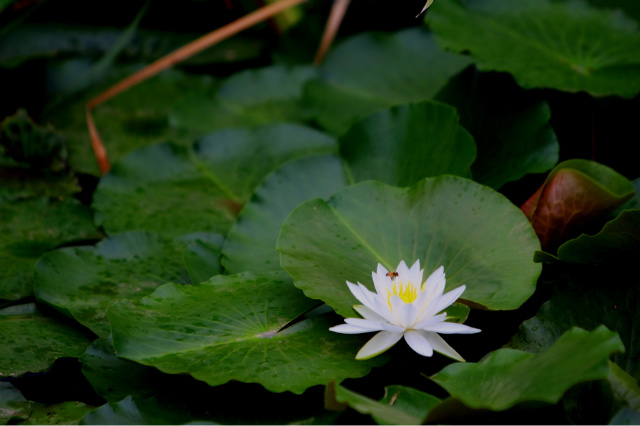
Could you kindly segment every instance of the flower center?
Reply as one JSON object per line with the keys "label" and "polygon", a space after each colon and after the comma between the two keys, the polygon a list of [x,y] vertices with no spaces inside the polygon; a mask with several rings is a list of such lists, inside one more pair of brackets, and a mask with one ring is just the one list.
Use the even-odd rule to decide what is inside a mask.
{"label": "flower center", "polygon": [[387,290],[388,294],[387,300],[391,309],[391,302],[390,302],[392,295],[398,295],[405,304],[414,302],[417,297],[417,289],[410,281],[406,284],[398,281],[394,281],[393,286],[391,290]]}

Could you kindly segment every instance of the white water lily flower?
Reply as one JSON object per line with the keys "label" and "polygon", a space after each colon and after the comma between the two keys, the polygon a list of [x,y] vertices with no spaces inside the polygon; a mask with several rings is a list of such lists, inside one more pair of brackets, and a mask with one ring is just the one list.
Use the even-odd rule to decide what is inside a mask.
{"label": "white water lily flower", "polygon": [[434,351],[460,361],[465,360],[437,334],[468,334],[477,333],[482,330],[457,323],[445,322],[447,314],[442,311],[454,303],[467,288],[463,285],[443,295],[446,281],[443,265],[439,268],[421,285],[424,271],[420,269],[419,260],[409,269],[402,260],[396,271],[391,273],[378,263],[377,272],[372,272],[376,293],[372,292],[360,283],[356,284],[346,281],[353,295],[364,305],[357,305],[353,308],[364,318],[345,318],[345,323],[331,328],[331,331],[346,334],[356,334],[379,331],[376,335],[366,343],[356,355],[356,359],[366,359],[376,356],[390,348],[403,337],[412,349],[421,355],[431,357]]}

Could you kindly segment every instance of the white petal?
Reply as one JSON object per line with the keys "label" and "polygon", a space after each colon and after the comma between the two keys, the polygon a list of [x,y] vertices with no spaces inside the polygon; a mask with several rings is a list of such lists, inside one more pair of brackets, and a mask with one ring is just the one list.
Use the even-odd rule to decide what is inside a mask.
{"label": "white petal", "polygon": [[423,272],[424,271],[420,269],[420,263],[418,259],[412,266],[409,271],[409,282],[410,282],[415,285],[418,289],[418,291],[421,291]]}
{"label": "white petal", "polygon": [[335,332],[343,334],[358,334],[371,332],[372,331],[368,330],[362,328],[347,324],[343,324],[329,328],[329,330]]}
{"label": "white petal", "polygon": [[348,281],[347,280],[347,284],[350,290],[356,299],[369,308],[373,309],[373,305],[371,300],[371,296],[369,295],[370,291],[360,284],[356,285]]}
{"label": "white petal", "polygon": [[401,261],[398,266],[396,272],[398,273],[398,277],[395,279],[405,283],[409,282],[410,275],[409,273],[409,269],[404,261]]}
{"label": "white petal", "polygon": [[427,338],[435,351],[440,353],[446,356],[462,362],[466,361],[453,349],[453,348],[444,341],[444,339],[437,334],[432,332],[421,331],[422,335]]}
{"label": "white petal", "polygon": [[437,313],[445,309],[456,301],[465,290],[467,286],[463,285],[450,291],[442,296],[437,300],[435,304],[434,313]]}
{"label": "white petal", "polygon": [[405,340],[412,349],[419,354],[424,356],[431,357],[433,354],[433,350],[432,346],[427,338],[423,334],[418,331],[412,330],[408,330],[404,335]]}
{"label": "white petal", "polygon": [[392,295],[390,299],[391,306],[391,310],[393,314],[396,319],[393,323],[408,328],[405,324],[403,320],[404,314],[404,308],[405,304],[402,300],[398,295]]}
{"label": "white petal", "polygon": [[441,266],[429,276],[423,286],[423,291],[427,292],[427,304],[431,304],[437,297],[441,296],[445,288],[446,280],[443,266]]}
{"label": "white petal", "polygon": [[372,271],[372,277],[376,291],[379,295],[382,294],[386,294],[387,290],[390,290],[392,286],[392,282],[391,277],[386,275],[388,271],[382,265],[378,264],[378,269],[377,273]]}
{"label": "white petal", "polygon": [[443,322],[446,318],[446,313],[442,313],[442,314],[427,318],[415,324],[412,328],[415,329],[424,329],[429,326]]}
{"label": "white petal", "polygon": [[420,292],[417,297],[413,304],[416,308],[417,315],[416,317],[416,321],[421,321],[426,318],[430,318],[424,315],[428,307],[427,300],[430,295],[426,292]]}
{"label": "white petal", "polygon": [[386,322],[382,322],[381,324],[385,331],[404,333],[406,330],[406,328]]}
{"label": "white petal", "polygon": [[466,325],[462,324],[447,322],[441,322],[424,326],[419,328],[428,331],[445,334],[472,334],[477,333],[482,331],[476,328],[470,327]]}
{"label": "white petal", "polygon": [[371,331],[380,331],[385,329],[382,325],[383,322],[377,321],[371,321],[366,319],[354,318],[345,318],[345,323]]}
{"label": "white petal", "polygon": [[373,310],[363,305],[354,305],[353,307],[360,315],[366,319],[374,321],[386,321],[386,319],[377,313]]}
{"label": "white petal", "polygon": [[397,333],[386,331],[382,331],[378,333],[362,347],[356,356],[356,359],[362,360],[371,358],[385,351],[391,347],[401,339],[404,333]]}
{"label": "white petal", "polygon": [[411,328],[415,324],[417,316],[417,311],[414,305],[410,303],[403,305],[401,312],[401,325],[406,328]]}
{"label": "white petal", "polygon": [[378,297],[374,299],[374,311],[385,318],[388,322],[394,324],[398,325],[399,321],[398,320],[391,310],[387,301],[386,298]]}

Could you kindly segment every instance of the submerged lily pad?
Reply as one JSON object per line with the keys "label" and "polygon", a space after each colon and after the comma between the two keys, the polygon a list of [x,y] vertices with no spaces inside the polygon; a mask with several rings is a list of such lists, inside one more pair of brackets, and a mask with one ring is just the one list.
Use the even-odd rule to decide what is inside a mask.
{"label": "submerged lily pad", "polygon": [[183,259],[187,270],[193,284],[198,284],[205,281],[214,276],[222,273],[222,267],[220,263],[220,252],[224,236],[217,234],[200,233],[191,236],[193,239],[183,251]]}
{"label": "submerged lily pad", "polygon": [[32,403],[26,400],[19,390],[15,388],[12,384],[5,382],[0,382],[0,424],[4,425],[11,421],[19,419],[23,420],[28,418],[32,409]]}
{"label": "submerged lily pad", "polygon": [[266,68],[238,72],[222,83],[217,93],[194,93],[175,105],[171,114],[171,122],[172,126],[202,133],[233,127],[250,127],[278,122],[305,122],[308,115],[301,103],[302,89],[305,82],[316,75],[316,71],[312,66],[287,67],[280,65],[274,65]]}
{"label": "submerged lily pad", "polygon": [[330,332],[328,328],[333,324],[321,317],[305,319],[286,328],[290,322],[316,305],[316,301],[305,298],[283,271],[259,275],[248,273],[232,276],[219,276],[197,286],[165,285],[138,303],[118,302],[109,309],[107,313],[113,332],[114,345],[118,355],[171,374],[186,373],[213,386],[233,380],[259,383],[272,392],[290,391],[299,394],[311,386],[366,375],[373,366],[378,366],[387,361],[385,357],[364,362],[355,360],[355,354],[363,343],[361,339]]}
{"label": "submerged lily pad", "polygon": [[426,276],[443,264],[447,277],[447,290],[464,284],[468,287],[462,297],[493,310],[516,309],[533,293],[541,267],[533,262],[533,255],[540,245],[530,225],[520,211],[503,196],[489,188],[459,177],[444,176],[424,180],[409,188],[395,188],[376,182],[366,182],[348,187],[334,194],[328,201],[312,200],[301,205],[290,214],[283,226],[278,241],[282,267],[293,277],[295,283],[307,296],[322,300],[344,316],[352,316],[352,306],[358,303],[347,287],[346,281],[359,282],[373,290],[371,273],[379,262],[392,271],[402,259],[409,263],[420,260]]}
{"label": "submerged lily pad", "polygon": [[511,349],[499,349],[489,354],[478,363],[459,363],[451,364],[430,378],[448,391],[453,397],[461,401],[469,407],[477,409],[505,410],[520,402],[529,401],[542,401],[555,404],[571,386],[581,382],[606,378],[609,373],[608,357],[614,352],[623,351],[624,347],[617,334],[602,326],[591,332],[576,328],[571,329],[563,335],[546,351],[536,355]]}
{"label": "submerged lily pad", "polygon": [[105,311],[108,306],[121,299],[136,300],[150,293],[160,285],[170,281],[187,284],[190,280],[181,258],[182,251],[189,241],[189,237],[174,240],[143,232],[130,232],[114,236],[99,243],[94,247],[69,247],[49,252],[40,259],[35,268],[35,294],[38,299],[68,314],[100,336],[106,336],[111,332],[105,316]]}
{"label": "submerged lily pad", "polygon": [[71,425],[78,425],[86,414],[97,408],[78,401],[66,401],[55,404],[50,404],[34,403],[32,412],[28,419],[20,424],[27,425],[41,425],[45,424],[52,425],[58,424]]}
{"label": "submerged lily pad", "polygon": [[192,149],[166,143],[155,145],[137,150],[118,163],[103,177],[94,195],[92,207],[96,210],[96,222],[109,233],[131,230],[145,230],[173,236],[196,232],[226,233],[244,203],[249,199],[255,187],[263,177],[286,161],[308,155],[335,151],[335,141],[326,134],[302,126],[290,124],[275,124],[251,130],[227,130],[209,134],[198,140]]}
{"label": "submerged lily pad", "polygon": [[17,377],[29,372],[40,372],[48,370],[56,359],[63,357],[79,357],[91,343],[90,338],[80,330],[65,320],[44,314],[38,310],[34,304],[13,306],[0,310],[0,340],[3,346],[0,352],[0,377]]}
{"label": "submerged lily pad", "polygon": [[94,225],[90,209],[73,199],[56,200],[45,198],[37,198],[28,200],[0,201],[0,234],[3,238],[0,242],[0,299],[17,300],[33,294],[33,269],[38,258],[43,254],[61,244],[80,240],[100,238],[101,234]]}
{"label": "submerged lily pad", "polygon": [[631,98],[640,93],[640,50],[636,49],[640,41],[640,33],[637,23],[616,12],[591,7],[581,0],[554,3],[548,0],[498,0],[486,2],[474,2],[464,7],[459,0],[443,0],[430,9],[428,21],[434,31],[441,46],[456,52],[469,51],[481,70],[505,71],[511,73],[523,88],[552,88],[570,92],[585,91],[595,96],[616,95]]}
{"label": "submerged lily pad", "polygon": [[310,81],[305,88],[304,97],[305,104],[312,110],[314,118],[326,129],[333,134],[339,135],[345,132],[353,122],[376,111],[389,106],[430,99],[442,88],[451,77],[468,66],[470,62],[468,58],[442,51],[437,46],[432,36],[422,28],[412,28],[392,34],[374,33],[359,34],[336,46],[329,54],[320,71],[320,79]]}

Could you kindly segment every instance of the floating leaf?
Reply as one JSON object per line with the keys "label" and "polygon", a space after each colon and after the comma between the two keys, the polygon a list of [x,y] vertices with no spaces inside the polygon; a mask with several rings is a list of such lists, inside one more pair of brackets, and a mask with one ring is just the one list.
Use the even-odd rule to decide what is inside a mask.
{"label": "floating leaf", "polygon": [[227,274],[235,274],[243,271],[262,272],[280,270],[279,254],[276,249],[276,243],[282,224],[289,213],[299,204],[313,198],[327,198],[334,192],[348,184],[340,159],[332,155],[322,155],[303,158],[288,163],[266,177],[242,211],[225,240],[222,251],[222,263]]}
{"label": "floating leaf", "polygon": [[592,236],[584,234],[563,244],[558,250],[558,258],[563,261],[570,262],[592,264],[600,264],[604,263],[621,265],[623,267],[630,267],[640,254],[640,210],[628,210],[622,212],[617,218],[607,223],[600,232]]}
{"label": "floating leaf", "polygon": [[355,120],[385,107],[432,98],[446,83],[448,79],[468,66],[470,62],[467,58],[442,51],[437,46],[431,35],[419,28],[412,28],[392,34],[374,33],[359,34],[342,43],[330,52],[320,71],[322,79],[310,81],[305,89],[304,98],[306,104],[312,109],[315,119],[330,132],[337,135],[344,133]]}
{"label": "floating leaf", "polygon": [[508,182],[515,181],[529,173],[543,173],[554,167],[558,161],[559,147],[556,136],[549,123],[551,112],[548,104],[537,96],[520,88],[514,83],[492,73],[478,74],[475,70],[471,69],[452,79],[446,87],[436,96],[436,100],[455,106],[460,116],[460,123],[473,135],[478,151],[477,157],[471,168],[475,181],[498,189]]}
{"label": "floating leaf", "polygon": [[398,385],[385,387],[385,394],[381,401],[376,401],[352,391],[351,391],[340,385],[335,385],[335,400],[339,403],[347,403],[350,407],[363,414],[370,414],[377,424],[386,425],[393,425],[400,424],[415,425],[422,424],[430,410],[441,402],[439,399],[428,394],[408,387]]}
{"label": "floating leaf", "polygon": [[143,232],[130,232],[114,236],[98,243],[95,247],[70,247],[49,252],[40,259],[35,268],[35,293],[37,298],[68,314],[100,336],[106,336],[111,332],[105,316],[106,307],[121,299],[136,300],[149,294],[160,285],[170,281],[182,283],[191,283],[182,261],[181,256],[182,251],[189,241],[189,237],[173,240]]}
{"label": "floating leaf", "polygon": [[278,122],[305,122],[308,115],[301,104],[302,88],[305,82],[316,74],[315,69],[309,66],[287,67],[279,64],[260,69],[242,71],[235,74],[223,83],[215,95],[206,93],[194,93],[174,106],[171,116],[171,124],[175,127],[188,129],[195,132],[204,133],[231,127],[250,127]]}
{"label": "floating leaf", "polygon": [[32,407],[32,403],[26,400],[22,394],[12,384],[4,382],[0,382],[0,424],[5,425],[10,421],[18,419],[27,419],[31,413]]}
{"label": "floating leaf", "polygon": [[416,104],[403,105],[384,110],[366,117],[352,126],[347,133],[339,139],[341,156],[346,160],[355,181],[374,179],[391,185],[404,186],[412,185],[421,179],[442,174],[453,174],[470,177],[469,167],[475,158],[475,146],[472,136],[458,124],[459,117],[454,109],[444,104],[429,101]]}
{"label": "floating leaf", "polygon": [[3,238],[0,242],[0,299],[17,300],[33,294],[33,269],[38,258],[43,254],[61,244],[79,240],[99,238],[102,234],[95,228],[90,209],[73,199],[56,200],[45,198],[38,198],[22,201],[4,202],[0,201],[0,234]]}
{"label": "floating leaf", "polygon": [[498,411],[507,409],[520,402],[529,401],[540,401],[556,403],[571,386],[586,381],[606,378],[609,372],[608,359],[613,352],[623,351],[624,347],[617,334],[602,326],[590,332],[574,328],[562,335],[547,351],[536,355],[511,349],[499,349],[489,354],[478,363],[459,363],[451,364],[430,378],[444,388],[455,398],[472,408]]}
{"label": "floating leaf", "polygon": [[0,354],[0,377],[17,377],[29,372],[40,372],[48,370],[56,359],[63,357],[78,357],[84,352],[91,342],[87,335],[63,320],[42,314],[33,303],[13,306],[0,310],[0,339],[3,343],[3,350]]}
{"label": "floating leaf", "polygon": [[102,179],[94,195],[92,207],[96,210],[96,222],[109,233],[131,230],[145,230],[173,236],[194,232],[226,233],[243,204],[248,200],[254,189],[264,176],[288,160],[314,154],[335,151],[335,141],[326,134],[301,126],[290,124],[277,124],[250,130],[226,130],[207,135],[197,141],[193,149],[163,143],[140,149],[114,165]]}
{"label": "floating leaf", "polygon": [[183,259],[187,270],[191,279],[192,284],[198,284],[207,280],[213,276],[218,275],[222,273],[222,268],[220,262],[220,254],[222,243],[224,238],[218,234],[211,234],[201,233],[203,234],[191,236],[193,239],[183,251]]}
{"label": "floating leaf", "polygon": [[543,249],[550,251],[569,238],[577,236],[586,225],[614,210],[632,197],[635,191],[631,182],[608,167],[588,160],[575,159],[563,162],[552,170],[541,187],[520,208],[530,220],[540,239]]}
{"label": "floating leaf", "polygon": [[595,96],[615,95],[631,98],[640,93],[640,50],[636,49],[640,41],[640,34],[637,23],[613,11],[592,8],[580,0],[553,3],[548,0],[523,0],[516,2],[505,0],[477,2],[465,7],[457,0],[444,0],[432,8],[428,16],[428,21],[442,47],[458,52],[469,51],[481,70],[509,71],[523,88],[551,88],[572,92],[585,91]]}
{"label": "floating leaf", "polygon": [[293,211],[284,223],[278,242],[282,266],[293,278],[296,286],[304,290],[307,296],[323,300],[343,316],[353,316],[352,308],[357,302],[348,289],[346,281],[359,282],[372,289],[371,273],[379,262],[392,271],[401,260],[412,263],[419,259],[427,275],[443,264],[447,277],[447,289],[453,289],[462,284],[468,286],[463,298],[493,309],[517,309],[533,292],[541,268],[531,260],[539,244],[525,217],[506,198],[489,188],[459,177],[444,176],[424,180],[409,188],[395,188],[376,182],[366,182],[348,187],[334,194],[328,201],[314,200],[304,203]]}
{"label": "floating leaf", "polygon": [[259,383],[272,392],[290,391],[299,394],[311,386],[366,375],[372,366],[382,365],[384,358],[363,362],[354,360],[355,354],[363,343],[361,339],[338,335],[327,330],[333,324],[321,317],[307,319],[287,327],[290,322],[318,303],[306,298],[294,286],[283,271],[259,275],[247,273],[229,277],[219,276],[197,286],[182,286],[167,284],[139,303],[119,302],[113,305],[107,313],[113,332],[114,344],[118,355],[172,374],[186,373],[215,387],[231,380]]}
{"label": "floating leaf", "polygon": [[[563,280],[554,285],[551,299],[542,305],[536,315],[522,324],[519,331],[508,345],[514,348],[534,352],[545,351],[566,331],[575,326],[591,330],[601,324],[618,333],[627,350],[623,353],[615,354],[612,359],[636,379],[640,378],[640,359],[635,343],[636,329],[640,323],[640,313],[636,308],[640,302],[640,291],[629,283],[627,272],[608,268],[581,268],[581,270],[574,270]],[[580,303],[576,303],[576,295],[579,295]]]}
{"label": "floating leaf", "polygon": [[640,412],[640,387],[637,381],[614,363],[609,360],[610,372],[607,378],[608,381],[611,385],[612,390],[617,400],[627,403],[628,407],[635,411]]}

